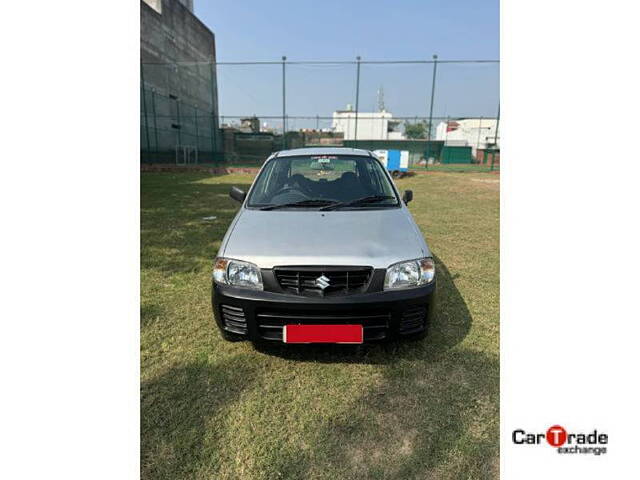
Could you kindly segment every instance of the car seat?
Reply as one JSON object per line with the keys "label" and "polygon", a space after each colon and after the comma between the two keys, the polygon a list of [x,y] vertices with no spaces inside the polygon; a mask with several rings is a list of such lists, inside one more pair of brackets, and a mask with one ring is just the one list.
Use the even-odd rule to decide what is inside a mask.
{"label": "car seat", "polygon": [[341,176],[339,181],[340,185],[340,194],[341,200],[352,199],[358,198],[364,195],[364,190],[358,178],[355,173],[351,172],[344,172]]}

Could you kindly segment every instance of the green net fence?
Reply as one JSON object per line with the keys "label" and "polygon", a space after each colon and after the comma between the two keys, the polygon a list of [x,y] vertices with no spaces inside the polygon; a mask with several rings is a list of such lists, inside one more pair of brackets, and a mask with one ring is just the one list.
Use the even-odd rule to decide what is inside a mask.
{"label": "green net fence", "polygon": [[260,166],[273,151],[310,146],[348,146],[370,150],[383,149],[409,150],[409,169],[429,169],[447,171],[479,171],[499,169],[499,140],[497,115],[499,102],[499,62],[494,60],[454,61],[290,61],[153,64],[141,64],[140,126],[141,158],[142,163],[185,165],[215,165]]}

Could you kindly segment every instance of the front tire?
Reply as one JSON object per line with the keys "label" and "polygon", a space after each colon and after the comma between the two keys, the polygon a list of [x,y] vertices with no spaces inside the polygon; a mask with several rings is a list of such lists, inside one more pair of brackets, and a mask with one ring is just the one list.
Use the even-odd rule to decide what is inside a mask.
{"label": "front tire", "polygon": [[427,336],[428,332],[428,328],[425,328],[424,330],[414,333],[403,335],[400,337],[404,340],[411,342],[415,342],[424,340]]}

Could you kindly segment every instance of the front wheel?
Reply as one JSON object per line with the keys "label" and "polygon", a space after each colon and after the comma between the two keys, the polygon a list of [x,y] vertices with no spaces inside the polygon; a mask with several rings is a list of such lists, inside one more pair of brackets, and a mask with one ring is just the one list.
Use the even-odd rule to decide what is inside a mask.
{"label": "front wheel", "polygon": [[427,337],[428,329],[424,329],[424,330],[418,332],[400,336],[402,339],[408,341],[421,341],[425,339]]}

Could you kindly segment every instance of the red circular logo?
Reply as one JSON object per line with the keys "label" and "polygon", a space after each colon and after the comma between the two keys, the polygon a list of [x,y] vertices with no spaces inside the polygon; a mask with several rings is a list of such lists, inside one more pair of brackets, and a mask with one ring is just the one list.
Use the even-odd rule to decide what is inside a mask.
{"label": "red circular logo", "polygon": [[560,447],[566,442],[567,438],[567,432],[563,427],[558,425],[554,425],[547,430],[546,435],[546,439],[549,444],[554,447]]}

